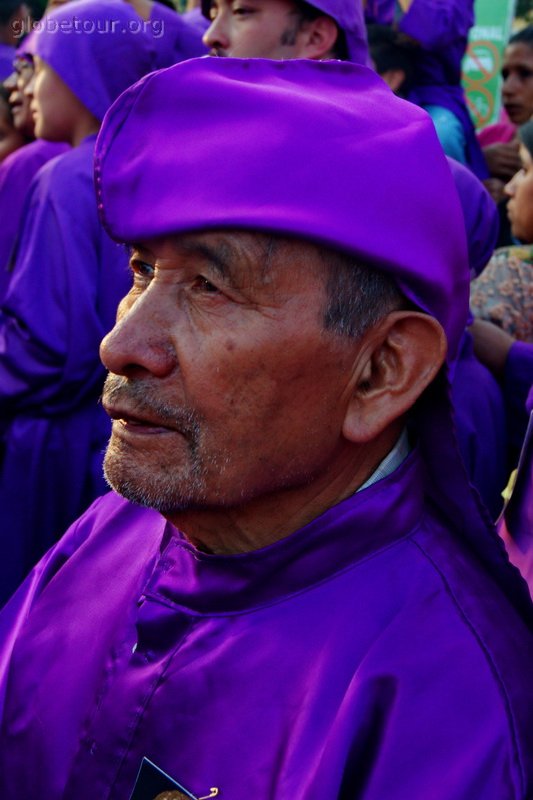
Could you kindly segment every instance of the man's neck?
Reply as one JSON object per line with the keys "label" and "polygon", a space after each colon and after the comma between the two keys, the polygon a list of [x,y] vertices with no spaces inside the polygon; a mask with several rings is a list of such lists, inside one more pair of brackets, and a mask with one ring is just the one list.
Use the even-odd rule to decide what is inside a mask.
{"label": "man's neck", "polygon": [[[216,554],[235,554],[248,552],[268,546],[288,536],[356,492],[359,488],[370,484],[376,470],[380,473],[375,480],[383,478],[387,472],[386,462],[388,456],[394,449],[401,431],[396,428],[385,432],[377,440],[368,445],[348,449],[329,471],[301,486],[257,497],[238,507],[221,507],[206,509],[190,509],[169,514],[165,517],[185,535],[190,542],[200,550]],[[398,465],[393,459],[391,469]],[[405,454],[402,450],[399,462]]]}

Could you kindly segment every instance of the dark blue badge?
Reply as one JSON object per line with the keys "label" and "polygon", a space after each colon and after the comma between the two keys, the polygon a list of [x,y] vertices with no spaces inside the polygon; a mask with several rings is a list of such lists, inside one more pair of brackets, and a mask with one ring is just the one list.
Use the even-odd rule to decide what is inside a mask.
{"label": "dark blue badge", "polygon": [[218,796],[218,789],[212,788],[211,793],[204,798],[198,798],[178,783],[148,759],[145,757],[142,761],[130,800],[207,800]]}

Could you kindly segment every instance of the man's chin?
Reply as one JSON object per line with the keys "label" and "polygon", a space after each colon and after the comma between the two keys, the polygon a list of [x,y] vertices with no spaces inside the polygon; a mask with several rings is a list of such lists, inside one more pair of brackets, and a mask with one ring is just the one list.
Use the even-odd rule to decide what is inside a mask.
{"label": "man's chin", "polygon": [[180,480],[179,467],[171,472],[166,468],[154,468],[148,464],[140,465],[138,460],[128,455],[118,454],[110,444],[104,458],[104,477],[111,489],[133,503],[144,507],[151,508],[165,515],[186,509],[196,504],[198,497],[203,495],[203,484],[199,478],[184,475]]}

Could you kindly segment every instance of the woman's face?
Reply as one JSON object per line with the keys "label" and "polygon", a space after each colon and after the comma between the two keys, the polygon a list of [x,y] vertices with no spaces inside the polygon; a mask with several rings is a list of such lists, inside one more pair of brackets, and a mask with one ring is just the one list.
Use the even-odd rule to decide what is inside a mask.
{"label": "woman's face", "polygon": [[533,243],[533,158],[528,149],[522,144],[520,148],[520,156],[522,163],[522,167],[505,187],[505,192],[510,198],[507,209],[513,235],[525,243]]}
{"label": "woman's face", "polygon": [[34,134],[34,127],[29,98],[25,95],[24,90],[32,78],[33,74],[33,62],[27,59],[17,58],[15,62],[15,67],[14,80],[8,85],[11,91],[9,100],[10,104],[15,128],[20,131],[28,138],[33,138]]}

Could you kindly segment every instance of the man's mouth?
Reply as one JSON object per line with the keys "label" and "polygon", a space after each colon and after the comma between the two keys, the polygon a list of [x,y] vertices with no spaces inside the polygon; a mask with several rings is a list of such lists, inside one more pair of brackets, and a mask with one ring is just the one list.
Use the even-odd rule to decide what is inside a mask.
{"label": "man's mouth", "polygon": [[119,425],[121,430],[134,433],[163,433],[175,432],[175,430],[163,424],[158,420],[154,418],[141,417],[127,410],[109,406],[104,403],[104,408],[113,421]]}

